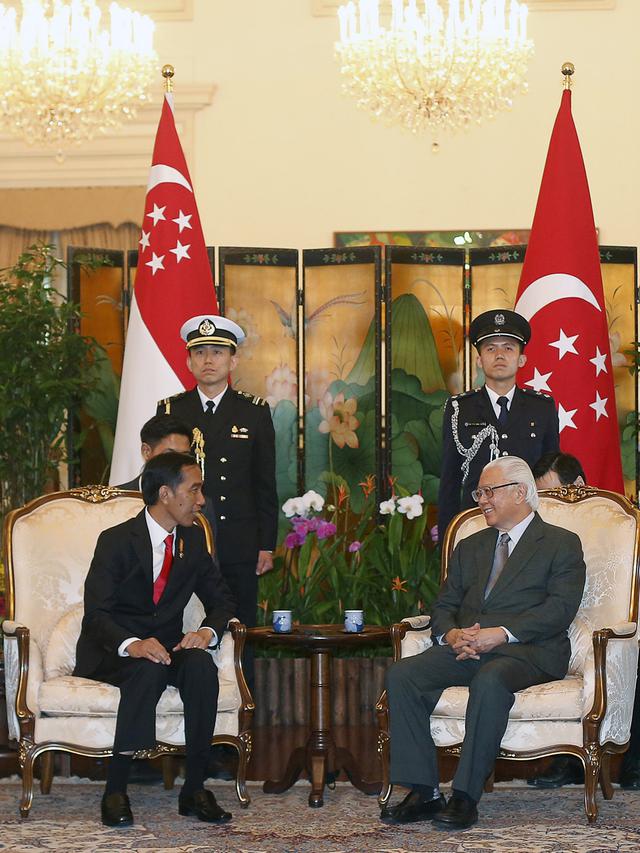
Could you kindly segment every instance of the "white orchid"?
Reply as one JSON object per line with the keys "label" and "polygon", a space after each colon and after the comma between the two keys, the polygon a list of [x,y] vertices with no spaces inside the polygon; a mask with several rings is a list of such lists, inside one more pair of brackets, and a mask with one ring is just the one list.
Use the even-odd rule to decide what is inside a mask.
{"label": "white orchid", "polygon": [[424,499],[421,495],[416,494],[406,497],[400,498],[398,501],[398,511],[406,516],[409,520],[422,516]]}
{"label": "white orchid", "polygon": [[302,497],[294,497],[289,499],[282,505],[282,509],[286,517],[290,518],[294,516],[301,516],[306,514],[306,509]]}
{"label": "white orchid", "polygon": [[324,508],[324,498],[318,493],[313,490],[309,490],[304,495],[294,497],[289,499],[282,505],[282,509],[286,517],[290,518],[294,516],[304,517],[308,517],[311,510],[319,512]]}
{"label": "white orchid", "polygon": [[385,515],[393,515],[396,509],[395,498],[391,498],[381,502],[379,506],[379,510],[380,514]]}
{"label": "white orchid", "polygon": [[309,490],[303,495],[301,499],[306,510],[312,509],[319,512],[324,508],[324,499],[320,494],[313,490]]}

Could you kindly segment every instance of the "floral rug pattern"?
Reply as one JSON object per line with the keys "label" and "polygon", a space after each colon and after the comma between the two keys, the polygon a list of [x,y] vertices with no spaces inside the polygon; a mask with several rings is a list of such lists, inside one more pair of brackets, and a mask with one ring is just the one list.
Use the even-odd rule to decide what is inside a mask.
{"label": "floral rug pattern", "polygon": [[18,813],[19,785],[14,782],[0,783],[0,852],[25,853],[56,850],[71,853],[98,853],[120,851],[143,853],[344,853],[611,853],[636,853],[640,848],[640,793],[616,790],[613,801],[599,799],[600,813],[598,824],[589,826],[584,815],[581,789],[575,786],[555,792],[540,792],[524,787],[499,787],[480,802],[480,823],[467,831],[440,831],[428,822],[405,827],[390,827],[379,822],[376,798],[365,796],[347,784],[339,784],[335,790],[326,792],[324,808],[310,809],[307,804],[308,786],[298,785],[282,795],[265,795],[258,784],[250,786],[252,802],[247,811],[237,808],[232,785],[217,782],[213,786],[221,803],[234,812],[233,822],[223,826],[211,826],[177,815],[177,791],[165,791],[161,788],[131,785],[129,791],[136,822],[133,828],[120,830],[104,828],[98,820],[102,785],[89,783],[72,784],[56,779],[50,795],[34,794],[34,803],[29,819],[21,820]]}

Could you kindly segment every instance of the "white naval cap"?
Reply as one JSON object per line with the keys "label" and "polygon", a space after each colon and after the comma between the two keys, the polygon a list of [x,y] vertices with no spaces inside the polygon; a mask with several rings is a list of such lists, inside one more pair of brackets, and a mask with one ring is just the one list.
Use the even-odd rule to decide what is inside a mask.
{"label": "white naval cap", "polygon": [[186,343],[187,349],[197,346],[208,345],[226,346],[235,348],[244,341],[245,335],[241,327],[233,321],[222,316],[216,315],[198,315],[187,320],[180,329],[180,335]]}

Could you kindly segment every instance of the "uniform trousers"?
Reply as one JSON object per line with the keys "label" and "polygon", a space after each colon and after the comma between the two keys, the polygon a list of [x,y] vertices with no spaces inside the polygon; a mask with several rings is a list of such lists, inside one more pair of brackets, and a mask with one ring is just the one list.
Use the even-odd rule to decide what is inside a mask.
{"label": "uniform trousers", "polygon": [[182,649],[171,653],[171,661],[169,665],[158,664],[143,658],[121,657],[97,673],[93,677],[119,687],[121,696],[118,708],[114,746],[114,753],[119,753],[152,748],[156,743],[156,705],[168,684],[178,688],[184,707],[186,756],[188,764],[191,758],[208,756],[215,725],[219,690],[217,669],[210,653],[202,649]]}
{"label": "uniform trousers", "polygon": [[[256,574],[257,554],[253,562],[220,563],[221,572],[231,591],[236,603],[236,615],[239,620],[248,627],[255,627],[257,615],[257,602],[258,578]],[[247,643],[243,655],[243,671],[249,688],[253,691],[254,677],[254,654],[252,645]]]}
{"label": "uniform trousers", "polygon": [[492,771],[508,721],[509,712],[515,700],[514,692],[532,685],[555,679],[529,662],[500,654],[488,653],[481,655],[480,660],[456,660],[454,651],[448,646],[433,646],[422,654],[402,659],[391,666],[387,672],[386,683],[390,718],[391,782],[409,787],[415,784],[436,788],[439,783],[437,752],[430,730],[430,717],[444,689],[451,686],[469,686],[469,695],[465,719],[465,735],[452,787],[468,794],[475,802],[480,799],[486,779]]}

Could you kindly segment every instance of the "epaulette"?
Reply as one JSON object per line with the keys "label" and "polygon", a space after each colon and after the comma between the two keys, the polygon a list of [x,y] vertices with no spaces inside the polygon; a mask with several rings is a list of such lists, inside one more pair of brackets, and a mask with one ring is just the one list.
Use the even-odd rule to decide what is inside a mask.
{"label": "epaulette", "polygon": [[477,393],[482,389],[476,388],[468,391],[459,393],[460,394],[452,395],[451,398],[453,400],[458,400],[466,398],[471,396]]}
{"label": "epaulette", "polygon": [[532,388],[519,388],[522,392],[530,396],[537,398],[545,398],[550,400],[554,400],[551,394],[540,391],[535,390]]}
{"label": "epaulette", "polygon": [[179,393],[163,399],[158,402],[157,407],[163,406],[165,410],[165,414],[170,414],[171,406],[172,402],[178,400],[186,395],[187,391],[184,391]]}
{"label": "epaulette", "polygon": [[247,392],[236,389],[238,394],[243,397],[247,399],[254,405],[264,406],[268,406],[267,400],[259,396],[251,394],[250,392]]}

